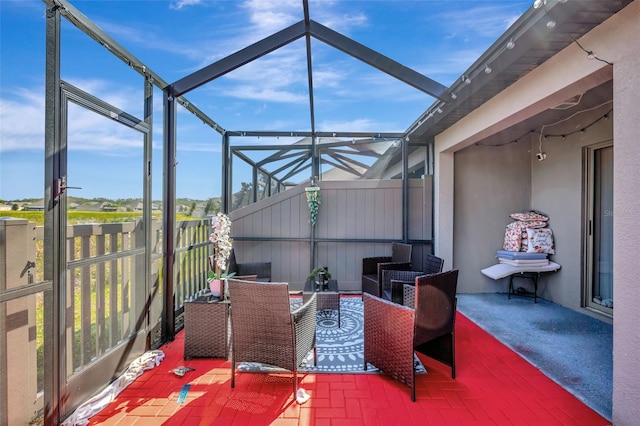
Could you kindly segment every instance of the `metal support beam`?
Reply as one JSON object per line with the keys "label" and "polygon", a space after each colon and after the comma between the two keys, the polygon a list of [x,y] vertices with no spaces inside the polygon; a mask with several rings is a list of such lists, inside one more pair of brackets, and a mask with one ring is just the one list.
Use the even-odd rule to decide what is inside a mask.
{"label": "metal support beam", "polygon": [[[143,276],[146,302],[145,305],[149,307],[155,297],[159,292],[159,288],[151,288],[152,284],[151,280],[152,250],[152,187],[153,181],[152,177],[153,133],[153,84],[150,76],[144,79],[144,121],[150,131],[144,132],[144,158],[146,166],[144,171],[143,198],[144,243],[145,247],[144,262],[144,272]],[[151,337],[151,328],[156,325],[157,317],[151,319],[152,311],[148,310],[139,314],[145,319],[144,328],[147,333],[147,348],[149,348],[153,337]]]}
{"label": "metal support beam", "polygon": [[309,97],[310,120],[310,124],[312,143],[312,150],[313,154],[312,159],[312,177],[319,176],[319,170],[317,154],[315,130],[315,117],[314,100],[313,77],[312,57],[311,50],[311,38],[309,32],[310,19],[309,16],[308,1],[304,0],[303,1],[305,32],[306,54]]}
{"label": "metal support beam", "polygon": [[[65,301],[61,292],[60,278],[66,275],[61,273],[64,257],[66,240],[64,234],[66,228],[61,227],[60,206],[54,196],[54,183],[60,176],[60,47],[61,20],[59,7],[52,1],[46,3],[46,43],[45,134],[44,195],[45,199],[44,228],[44,263],[43,267],[44,279],[53,283],[53,291],[44,291],[44,357],[43,361],[44,379],[44,424],[57,424],[61,421],[60,416],[61,384],[63,375],[60,370],[60,360],[65,358],[66,349],[61,343],[61,337],[66,330],[64,311]],[[4,406],[0,405],[0,409],[7,413]]]}
{"label": "metal support beam", "polygon": [[232,200],[231,176],[230,178],[231,170],[231,154],[229,137],[227,133],[222,134],[222,157],[221,161],[222,177],[221,211],[226,214],[229,213]]}
{"label": "metal support beam", "polygon": [[449,101],[450,97],[445,86],[389,58],[310,19],[309,26],[309,31],[312,36],[383,72],[419,90],[443,101]]}
{"label": "metal support beam", "polygon": [[180,96],[217,78],[244,65],[296,40],[305,35],[305,26],[303,21],[301,21],[228,56],[193,73],[171,84],[172,90],[174,96]]}
{"label": "metal support beam", "polygon": [[402,169],[402,238],[405,243],[408,241],[409,216],[408,197],[408,144],[409,142],[407,138],[403,138],[401,141]]}
{"label": "metal support beam", "polygon": [[175,337],[175,310],[174,297],[175,239],[176,175],[175,171],[176,163],[176,133],[177,128],[176,121],[176,98],[164,91],[164,128],[163,151],[164,155],[163,164],[164,175],[163,180],[163,242],[164,256],[163,263],[164,271],[163,276],[164,290],[164,310],[163,333],[165,341],[173,341]]}
{"label": "metal support beam", "polygon": [[252,201],[254,204],[257,200],[258,186],[258,171],[257,166],[253,165],[252,168]]}

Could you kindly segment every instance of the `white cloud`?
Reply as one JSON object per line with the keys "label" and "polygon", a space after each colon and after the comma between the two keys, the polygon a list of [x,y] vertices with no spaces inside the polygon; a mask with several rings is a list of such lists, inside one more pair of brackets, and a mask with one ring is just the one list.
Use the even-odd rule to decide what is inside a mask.
{"label": "white cloud", "polygon": [[191,6],[202,4],[204,0],[177,0],[173,2],[170,6],[172,9],[179,10],[186,7]]}
{"label": "white cloud", "polygon": [[253,100],[277,102],[303,104],[309,101],[308,94],[304,93],[297,93],[285,90],[279,90],[272,88],[256,88],[255,86],[245,85],[240,85],[224,91],[224,95],[242,99]]}
{"label": "white cloud", "polygon": [[468,41],[472,41],[478,36],[482,37],[495,38],[501,34],[514,22],[520,17],[521,11],[517,10],[517,5],[511,8],[500,5],[483,4],[469,7],[469,4],[464,3],[465,7],[462,7],[457,10],[438,14],[435,18],[440,22],[447,23],[450,32],[449,36],[454,36],[458,38],[464,38]]}
{"label": "white cloud", "polygon": [[[19,88],[10,93],[12,98],[0,98],[0,141],[1,139],[0,151],[35,150],[44,150],[45,108],[44,87]],[[73,150],[100,152],[110,155],[122,155],[125,149],[141,146],[142,137],[140,132],[128,128],[112,120],[70,102],[68,126],[69,143]],[[131,94],[137,91],[133,88],[120,87],[116,92],[110,82],[100,80],[76,79],[69,83],[130,114],[133,108],[141,103],[139,98]]]}
{"label": "white cloud", "polygon": [[17,100],[0,98],[0,139],[0,152],[5,151],[26,150],[44,150],[44,117],[45,105],[42,88],[29,89],[17,89],[16,94]]}
{"label": "white cloud", "polygon": [[324,121],[318,124],[317,129],[319,131],[356,132],[379,131],[380,128],[384,127],[384,123],[381,127],[381,123],[367,118],[362,118],[348,121],[346,120],[343,121],[339,120],[334,121],[330,120]]}
{"label": "white cloud", "polygon": [[301,20],[303,16],[302,11],[302,2],[298,0],[248,0],[242,3],[242,8],[248,11],[251,25],[251,33],[257,35],[260,39],[274,33]]}

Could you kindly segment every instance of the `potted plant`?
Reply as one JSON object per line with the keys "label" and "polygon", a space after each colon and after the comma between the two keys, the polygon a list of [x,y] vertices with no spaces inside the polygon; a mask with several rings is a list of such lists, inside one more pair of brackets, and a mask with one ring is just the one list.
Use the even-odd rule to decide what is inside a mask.
{"label": "potted plant", "polygon": [[331,275],[327,268],[323,267],[314,268],[308,276],[307,279],[315,282],[317,288],[324,291],[327,286],[328,280],[331,279]]}
{"label": "potted plant", "polygon": [[227,290],[222,285],[222,281],[235,275],[235,273],[225,273],[232,248],[231,227],[231,221],[226,214],[220,212],[212,218],[212,225],[213,231],[210,235],[209,240],[214,245],[213,266],[213,270],[208,271],[207,281],[209,284],[212,296],[223,299]]}

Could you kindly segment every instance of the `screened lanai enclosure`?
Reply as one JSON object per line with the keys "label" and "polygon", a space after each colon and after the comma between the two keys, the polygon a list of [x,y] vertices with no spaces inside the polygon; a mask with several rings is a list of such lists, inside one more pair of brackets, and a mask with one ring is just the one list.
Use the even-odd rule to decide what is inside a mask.
{"label": "screened lanai enclosure", "polygon": [[[239,262],[271,262],[271,281],[287,282],[292,290],[300,290],[312,268],[324,265],[339,282],[341,293],[360,293],[363,257],[389,254],[391,241],[412,244],[412,264],[420,265],[424,256],[434,252],[435,137],[629,3],[543,1],[529,7],[471,66],[448,87],[314,19],[314,3],[300,0],[298,22],[245,44],[223,56],[198,56],[201,66],[195,69],[164,61],[152,67],[126,49],[128,34],[115,25],[104,28],[67,0],[44,0],[33,14],[42,17],[42,54],[38,65],[46,70],[44,90],[43,200],[18,205],[25,218],[0,218],[0,316],[7,320],[0,322],[0,424],[59,424],[81,404],[113,382],[140,354],[173,340],[182,327],[184,303],[204,292],[212,247],[209,238],[213,216],[219,211],[230,214],[234,249]],[[405,127],[372,129],[365,123],[347,129],[342,121],[323,118],[336,107],[321,57],[328,48],[341,53],[341,64],[359,78],[365,69],[403,87],[402,96],[418,99],[419,111],[386,111],[409,118]],[[219,81],[240,74],[277,79],[280,73],[296,74],[295,108],[262,129],[241,113],[250,106],[233,104],[238,120],[219,119],[226,107]],[[108,90],[93,80],[78,77],[78,69],[90,76],[108,73]],[[310,212],[308,198],[312,192],[320,203],[317,214]],[[295,68],[286,60],[293,54],[301,55],[303,67]],[[208,195],[196,199],[185,194],[194,187]],[[515,130],[538,127],[544,122],[533,119]],[[157,47],[164,43],[149,31],[147,41]],[[520,137],[506,131],[497,134],[507,142]],[[305,126],[292,125],[291,114],[304,118]],[[26,56],[32,47],[25,41],[22,50]],[[369,102],[367,93],[361,95],[361,106]],[[198,169],[196,178],[185,171]],[[101,194],[89,200],[83,194]],[[24,176],[23,168],[11,176]]]}
{"label": "screened lanai enclosure", "polygon": [[[412,242],[416,259],[432,250],[431,177],[433,169],[431,145],[411,140],[411,127],[406,131],[317,130],[312,41],[334,48],[418,91],[427,104],[451,98],[446,87],[312,20],[307,1],[301,1],[301,21],[170,83],[67,1],[47,0],[43,3],[46,25],[46,92],[44,224],[39,225],[24,219],[0,220],[3,239],[1,249],[7,280],[0,292],[2,312],[10,320],[0,325],[2,366],[0,388],[0,425],[34,422],[59,423],[83,402],[114,380],[136,356],[173,339],[182,326],[183,302],[201,293],[206,287],[211,216],[220,211],[231,214],[235,249],[240,261],[271,261],[273,278],[301,289],[308,272],[318,265],[327,266],[341,282],[341,291],[359,291],[361,257],[384,253],[391,241]],[[276,50],[294,42],[305,43],[308,127],[284,130],[245,128],[231,129],[188,99],[190,93]],[[84,37],[89,49],[99,50],[104,60],[121,62],[122,79],[137,79],[141,91],[137,101],[121,103],[94,94],[89,85],[67,79],[74,67],[84,67],[65,47],[66,37]],[[189,126],[205,127],[216,157],[206,159],[217,166],[203,168],[202,179],[193,185],[221,184],[204,203],[187,203],[176,195],[176,180],[180,178],[182,129]],[[125,192],[132,201],[126,206],[106,200],[98,208],[118,215],[118,219],[99,223],[82,218],[80,196],[92,186],[90,178],[113,182],[108,200],[120,199]],[[97,152],[80,156],[100,128],[111,134],[110,145],[122,155],[107,156]],[[317,222],[311,223],[305,188],[319,189],[321,201]],[[122,181],[118,169],[138,170],[136,180]]]}

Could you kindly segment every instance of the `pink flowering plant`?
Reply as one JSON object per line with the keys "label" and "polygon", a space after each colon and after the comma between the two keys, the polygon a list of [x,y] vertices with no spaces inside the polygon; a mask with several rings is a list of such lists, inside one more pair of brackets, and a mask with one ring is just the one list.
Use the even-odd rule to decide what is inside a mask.
{"label": "pink flowering plant", "polygon": [[212,218],[212,225],[213,231],[210,235],[209,240],[214,246],[214,271],[208,271],[208,282],[217,279],[231,278],[235,273],[228,274],[224,273],[227,267],[232,248],[231,227],[231,220],[226,214],[219,212]]}

